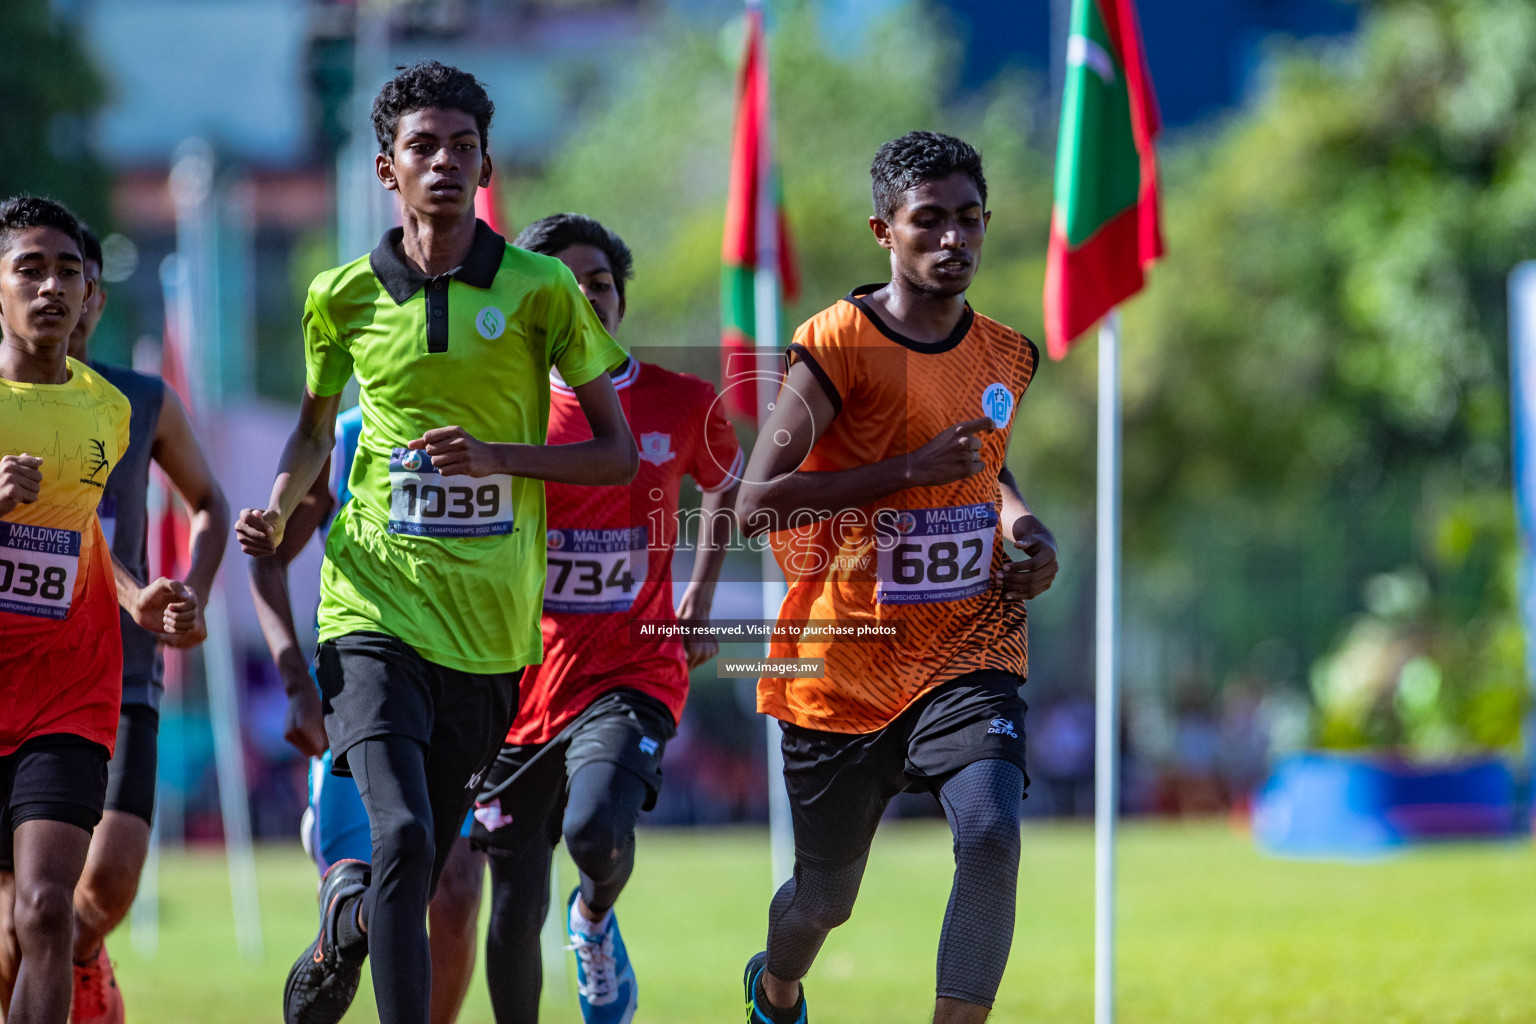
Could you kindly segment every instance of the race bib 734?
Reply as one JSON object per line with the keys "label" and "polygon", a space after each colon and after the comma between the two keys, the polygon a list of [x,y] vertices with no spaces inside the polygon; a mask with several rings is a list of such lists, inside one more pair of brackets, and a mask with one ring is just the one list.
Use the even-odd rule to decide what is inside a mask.
{"label": "race bib 734", "polygon": [[549,529],[547,536],[547,571],[544,598],[544,610],[569,613],[608,613],[626,611],[632,606],[639,589],[645,580],[648,566],[648,534],[645,526],[605,529]]}
{"label": "race bib 734", "polygon": [[885,604],[936,603],[966,599],[986,591],[990,585],[992,550],[998,518],[994,504],[983,503],[974,505],[883,511],[877,527],[877,602]]}
{"label": "race bib 734", "polygon": [[79,562],[81,534],[76,531],[0,522],[0,610],[25,615],[61,620],[66,617],[71,603]]}
{"label": "race bib 734", "polygon": [[495,474],[483,477],[457,476],[444,477],[433,468],[431,458],[425,452],[406,448],[394,448],[390,460],[390,501],[389,532],[416,536],[473,538],[513,533],[512,477],[508,474]]}

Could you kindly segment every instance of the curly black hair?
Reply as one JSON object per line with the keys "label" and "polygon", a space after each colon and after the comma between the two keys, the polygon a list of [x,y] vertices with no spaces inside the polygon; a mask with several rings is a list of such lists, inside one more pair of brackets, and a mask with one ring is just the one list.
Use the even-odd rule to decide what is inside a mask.
{"label": "curly black hair", "polygon": [[957,173],[966,173],[975,181],[984,208],[987,192],[980,153],[966,142],[950,135],[927,131],[912,131],[881,146],[871,165],[872,195],[875,215],[888,223],[893,219],[903,194],[924,182],[939,180]]}
{"label": "curly black hair", "polygon": [[48,227],[57,229],[73,240],[83,253],[82,231],[83,227],[79,219],[66,207],[57,201],[32,195],[22,194],[0,202],[0,255],[9,250],[13,233],[30,228]]}
{"label": "curly black hair", "polygon": [[578,213],[562,213],[548,216],[528,224],[518,235],[512,244],[518,247],[546,255],[553,255],[574,245],[583,244],[593,246],[606,254],[614,275],[616,289],[621,299],[625,296],[625,280],[633,278],[633,257],[630,249],[618,235],[593,218]]}
{"label": "curly black hair", "polygon": [[476,121],[483,151],[488,145],[488,132],[495,108],[484,87],[473,75],[434,60],[428,60],[397,68],[399,73],[382,87],[372,106],[371,117],[381,153],[392,151],[400,119],[407,114],[429,108],[459,110],[472,115]]}

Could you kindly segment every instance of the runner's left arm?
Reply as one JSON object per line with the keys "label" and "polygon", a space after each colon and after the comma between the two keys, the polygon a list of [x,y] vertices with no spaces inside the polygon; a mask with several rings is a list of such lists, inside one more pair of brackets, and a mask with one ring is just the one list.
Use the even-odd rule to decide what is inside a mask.
{"label": "runner's left arm", "polygon": [[165,473],[190,512],[190,564],[184,581],[198,596],[197,622],[190,632],[162,638],[168,645],[184,649],[196,646],[205,640],[207,635],[204,617],[214,579],[223,557],[230,521],[228,504],[193,431],[185,408],[173,388],[164,387],[165,394],[153,444],[152,457]]}
{"label": "runner's left arm", "polygon": [[[728,488],[715,492],[705,492],[701,504],[701,516],[704,521],[699,533],[690,581],[678,605],[677,616],[682,621],[707,622],[711,614],[713,597],[723,565],[733,526],[735,500],[740,484],[734,484]],[[719,643],[712,638],[684,638],[684,647],[689,670],[705,663],[718,654]]]}
{"label": "runner's left arm", "polygon": [[1057,544],[1054,536],[1027,505],[1011,472],[1006,466],[999,473],[1002,510],[1001,518],[1006,527],[1006,533],[1027,557],[1023,560],[1006,562],[995,578],[1005,597],[1011,600],[1027,600],[1038,596],[1050,588],[1058,571]]}
{"label": "runner's left arm", "polygon": [[640,458],[611,377],[604,373],[592,381],[574,387],[574,391],[594,435],[591,440],[562,445],[481,442],[459,426],[437,428],[410,442],[409,448],[427,451],[435,468],[442,475],[466,475],[478,477],[502,473],[550,482],[594,486],[629,484],[638,469]]}
{"label": "runner's left arm", "polygon": [[180,636],[188,634],[199,620],[199,607],[197,594],[182,582],[161,577],[145,586],[113,553],[111,558],[119,603],[140,627],[157,634]]}
{"label": "runner's left arm", "polygon": [[321,703],[295,628],[288,586],[288,566],[328,518],[335,503],[325,474],[318,475],[288,522],[281,542],[271,557],[251,559],[250,584],[259,626],[280,676],[288,701],[284,723],[284,738],[306,756],[317,757],[323,755],[328,746]]}
{"label": "runner's left arm", "polygon": [[291,517],[330,458],[334,445],[335,423],[341,400],[341,389],[330,395],[317,395],[306,386],[301,402],[298,421],[281,455],[269,503],[267,509],[243,508],[236,522],[235,531],[243,551],[254,558],[273,555],[281,541],[287,520]]}

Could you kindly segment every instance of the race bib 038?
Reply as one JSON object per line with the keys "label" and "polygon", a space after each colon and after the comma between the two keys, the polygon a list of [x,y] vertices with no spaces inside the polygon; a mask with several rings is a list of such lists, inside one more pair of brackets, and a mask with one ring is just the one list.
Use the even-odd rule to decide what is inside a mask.
{"label": "race bib 038", "polygon": [[543,607],[549,611],[572,613],[606,613],[627,611],[632,605],[640,587],[644,582],[648,565],[648,534],[645,526],[608,529],[549,529],[547,536],[548,562]]}
{"label": "race bib 038", "polygon": [[989,589],[993,544],[998,518],[994,504],[983,503],[963,506],[886,511],[881,514],[877,529],[877,602],[885,604],[937,603],[966,599]]}
{"label": "race bib 038", "polygon": [[0,610],[18,614],[61,620],[67,616],[75,586],[81,545],[81,533],[74,531],[0,522]]}
{"label": "race bib 038", "polygon": [[390,458],[390,502],[389,532],[416,536],[473,538],[513,533],[512,477],[508,474],[495,474],[483,477],[455,476],[445,477],[435,471],[426,452],[395,447]]}

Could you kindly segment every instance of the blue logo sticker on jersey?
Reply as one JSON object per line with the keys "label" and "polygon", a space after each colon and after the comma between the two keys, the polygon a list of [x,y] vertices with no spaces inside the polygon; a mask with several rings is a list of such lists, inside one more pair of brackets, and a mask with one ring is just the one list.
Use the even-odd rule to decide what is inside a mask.
{"label": "blue logo sticker on jersey", "polygon": [[997,429],[1002,429],[1007,426],[1012,416],[1015,404],[1015,396],[1003,383],[993,383],[984,390],[982,401],[982,410],[991,420]]}

